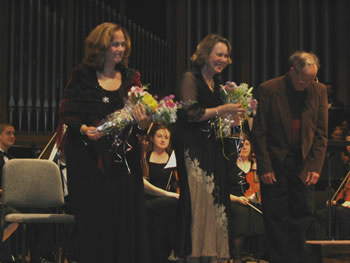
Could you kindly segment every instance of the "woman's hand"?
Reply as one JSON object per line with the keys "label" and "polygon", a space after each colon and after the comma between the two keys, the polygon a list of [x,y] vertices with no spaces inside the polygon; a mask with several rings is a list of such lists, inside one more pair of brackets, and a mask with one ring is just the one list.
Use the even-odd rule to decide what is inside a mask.
{"label": "woman's hand", "polygon": [[167,192],[166,196],[169,197],[177,199],[179,199],[179,194],[177,193],[167,191]]}
{"label": "woman's hand", "polygon": [[242,104],[234,104],[231,103],[227,104],[221,105],[217,107],[217,113],[219,116],[223,116],[223,117],[231,115],[230,116],[234,118],[232,119],[236,119],[238,120],[244,116],[245,110],[241,105]]}
{"label": "woman's hand", "polygon": [[242,196],[237,196],[230,194],[230,200],[231,202],[235,202],[239,203],[243,205],[247,205],[249,202],[249,201],[246,197]]}
{"label": "woman's hand", "polygon": [[103,133],[99,132],[96,127],[92,126],[88,126],[84,124],[83,124],[80,129],[80,132],[84,135],[85,135],[91,140],[96,141],[102,137],[103,135]]}
{"label": "woman's hand", "polygon": [[151,115],[147,115],[146,110],[143,104],[139,103],[133,108],[132,113],[133,116],[137,123],[140,127],[142,130],[146,130],[149,126],[152,120],[151,117]]}

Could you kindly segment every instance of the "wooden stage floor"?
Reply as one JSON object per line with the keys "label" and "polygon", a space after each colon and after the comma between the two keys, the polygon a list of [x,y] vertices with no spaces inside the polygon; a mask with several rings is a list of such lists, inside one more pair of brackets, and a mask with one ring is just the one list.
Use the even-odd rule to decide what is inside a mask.
{"label": "wooden stage floor", "polygon": [[308,256],[309,259],[308,262],[311,263],[350,263],[350,240],[306,240]]}

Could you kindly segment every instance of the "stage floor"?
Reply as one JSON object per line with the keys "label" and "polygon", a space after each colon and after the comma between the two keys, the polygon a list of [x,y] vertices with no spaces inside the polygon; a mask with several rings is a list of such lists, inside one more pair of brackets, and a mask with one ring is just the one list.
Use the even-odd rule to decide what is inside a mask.
{"label": "stage floor", "polygon": [[307,244],[307,248],[309,260],[310,263],[350,263],[350,240],[309,240],[305,243]]}

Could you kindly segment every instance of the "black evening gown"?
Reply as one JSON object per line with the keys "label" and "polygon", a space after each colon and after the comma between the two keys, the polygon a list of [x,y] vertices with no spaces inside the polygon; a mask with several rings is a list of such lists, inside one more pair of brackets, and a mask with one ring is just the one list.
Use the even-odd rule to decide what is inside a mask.
{"label": "black evening gown", "polygon": [[228,216],[230,203],[229,198],[228,175],[229,171],[227,161],[222,153],[223,146],[221,140],[217,140],[214,133],[208,121],[198,121],[203,115],[206,108],[212,108],[222,104],[219,91],[222,81],[215,75],[214,80],[214,91],[210,90],[202,76],[199,68],[191,68],[184,76],[178,94],[180,100],[186,102],[192,101],[193,103],[187,106],[179,114],[175,137],[175,144],[180,184],[180,195],[179,237],[178,255],[183,256],[188,256],[195,260],[203,256],[210,257],[212,261],[221,261],[230,258],[229,239],[230,217]]}
{"label": "black evening gown", "polygon": [[[80,263],[94,263],[98,262],[111,263],[132,263],[149,262],[147,240],[147,227],[142,174],[140,163],[140,150],[137,136],[138,130],[136,125],[127,127],[119,139],[120,145],[116,148],[112,146],[113,138],[105,136],[95,142],[80,133],[80,126],[83,124],[95,126],[108,114],[124,107],[124,100],[127,96],[128,90],[133,86],[141,86],[139,73],[129,68],[118,67],[122,75],[122,86],[116,91],[107,91],[98,85],[95,68],[83,64],[74,70],[65,92],[61,108],[61,119],[68,126],[65,139],[63,141],[66,158],[69,194],[71,199],[72,210],[76,218],[80,251]],[[122,157],[118,159],[116,152]]]}
{"label": "black evening gown", "polygon": [[[148,224],[149,228],[149,241],[152,263],[163,263],[167,262],[172,250],[175,246],[176,216],[178,200],[174,198],[164,197],[148,196],[146,203]],[[165,190],[168,183],[168,180],[172,169],[164,169],[166,163],[154,163],[149,161],[150,153],[146,156],[149,168],[149,179],[150,183]],[[170,181],[170,187],[169,191],[175,192],[176,182],[174,175]]]}

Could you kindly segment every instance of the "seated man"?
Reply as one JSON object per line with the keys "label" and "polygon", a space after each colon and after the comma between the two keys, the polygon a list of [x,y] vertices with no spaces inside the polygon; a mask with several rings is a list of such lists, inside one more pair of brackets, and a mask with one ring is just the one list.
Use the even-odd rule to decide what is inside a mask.
{"label": "seated man", "polygon": [[[334,238],[337,240],[346,240],[350,238],[350,177],[348,173],[338,190],[334,197],[332,199],[332,206],[330,211],[329,209],[327,200],[325,208],[320,209],[316,211],[315,215],[315,219],[311,225],[311,233],[312,233],[309,237],[310,239],[323,240],[330,238],[328,237]],[[329,217],[331,217],[331,232],[333,233],[329,233]]]}
{"label": "seated man", "polygon": [[[15,142],[15,129],[11,124],[7,123],[1,123],[0,126],[0,194],[2,194],[2,169],[4,164],[10,159],[14,157],[8,152],[9,148],[13,146]],[[7,240],[17,228],[18,224],[14,223],[9,225],[5,224],[1,219],[0,232],[0,240],[1,238],[0,247],[0,261],[8,262],[6,261],[12,262],[11,249],[11,241]],[[5,214],[11,211],[11,208],[4,208],[0,206],[0,212]],[[4,211],[1,210],[4,209]]]}

